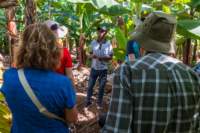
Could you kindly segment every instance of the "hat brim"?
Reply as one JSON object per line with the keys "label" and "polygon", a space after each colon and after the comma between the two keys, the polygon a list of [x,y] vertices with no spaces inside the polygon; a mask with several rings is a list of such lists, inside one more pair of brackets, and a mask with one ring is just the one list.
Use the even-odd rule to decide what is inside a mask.
{"label": "hat brim", "polygon": [[[50,20],[48,20],[43,23],[46,24],[54,33],[57,39],[58,38],[64,38],[68,33],[68,28],[64,26],[60,26],[58,22]],[[57,25],[55,29],[52,29],[52,26],[56,24]]]}
{"label": "hat brim", "polygon": [[163,42],[157,41],[149,37],[143,33],[141,32],[134,32],[132,35],[132,39],[133,39],[139,43],[142,48],[144,48],[144,50],[151,52],[169,53],[175,53],[175,40],[173,39],[169,42]]}
{"label": "hat brim", "polygon": [[66,29],[64,29],[61,27],[60,27],[55,31],[56,33],[57,38],[64,38],[68,33],[67,27]]}

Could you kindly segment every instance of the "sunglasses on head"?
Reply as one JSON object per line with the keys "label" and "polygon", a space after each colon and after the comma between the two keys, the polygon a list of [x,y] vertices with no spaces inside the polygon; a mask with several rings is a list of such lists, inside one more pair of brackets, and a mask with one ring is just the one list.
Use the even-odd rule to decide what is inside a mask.
{"label": "sunglasses on head", "polygon": [[50,28],[52,29],[50,30],[57,30],[58,29],[58,25],[57,24],[53,24]]}

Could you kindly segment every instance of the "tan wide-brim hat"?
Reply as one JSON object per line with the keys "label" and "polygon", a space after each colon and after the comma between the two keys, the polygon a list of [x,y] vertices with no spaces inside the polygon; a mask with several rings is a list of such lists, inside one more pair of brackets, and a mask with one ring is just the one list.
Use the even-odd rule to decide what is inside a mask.
{"label": "tan wide-brim hat", "polygon": [[141,46],[143,48],[147,51],[151,52],[170,53],[175,53],[175,40],[176,22],[176,18],[170,15],[160,12],[153,12],[146,18],[144,22],[137,27],[136,28],[134,33],[133,34],[133,39],[137,41]]}

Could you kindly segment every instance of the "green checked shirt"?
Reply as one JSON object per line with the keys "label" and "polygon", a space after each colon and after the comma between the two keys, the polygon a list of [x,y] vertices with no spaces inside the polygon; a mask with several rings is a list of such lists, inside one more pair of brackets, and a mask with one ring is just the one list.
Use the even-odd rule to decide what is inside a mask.
{"label": "green checked shirt", "polygon": [[123,64],[115,73],[113,83],[113,89],[111,101],[108,112],[107,116],[106,123],[102,130],[102,133],[200,133],[200,121],[199,117],[200,109],[200,80],[199,78],[192,69],[183,64],[178,60],[166,55],[158,53],[150,53],[138,60],[132,64]]}

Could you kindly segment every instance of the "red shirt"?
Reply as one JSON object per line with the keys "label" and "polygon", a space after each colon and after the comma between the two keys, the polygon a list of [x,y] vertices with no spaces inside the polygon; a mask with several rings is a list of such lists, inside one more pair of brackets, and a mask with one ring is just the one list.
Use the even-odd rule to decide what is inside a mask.
{"label": "red shirt", "polygon": [[72,59],[70,54],[67,48],[63,48],[63,51],[61,60],[61,64],[60,67],[55,71],[61,74],[65,74],[65,68],[71,68],[72,66]]}

